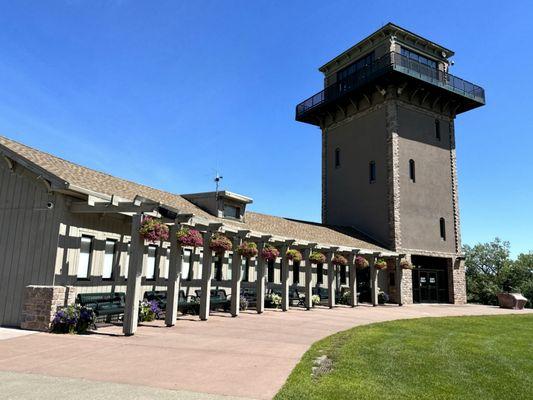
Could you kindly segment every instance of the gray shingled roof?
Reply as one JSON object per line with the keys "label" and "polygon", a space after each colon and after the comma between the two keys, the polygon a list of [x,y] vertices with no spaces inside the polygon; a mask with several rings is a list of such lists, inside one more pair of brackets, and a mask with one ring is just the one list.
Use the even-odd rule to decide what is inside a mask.
{"label": "gray shingled roof", "polygon": [[347,227],[333,227],[311,222],[300,221],[253,212],[246,212],[244,223],[222,220],[211,215],[180,196],[116,177],[78,165],[47,153],[35,149],[4,137],[0,135],[0,150],[7,148],[30,163],[58,177],[72,185],[96,192],[108,195],[115,195],[131,200],[137,195],[151,199],[178,210],[184,213],[191,213],[198,217],[215,222],[223,222],[227,225],[272,235],[328,245],[351,247],[379,251],[388,251],[377,243],[354,229]]}

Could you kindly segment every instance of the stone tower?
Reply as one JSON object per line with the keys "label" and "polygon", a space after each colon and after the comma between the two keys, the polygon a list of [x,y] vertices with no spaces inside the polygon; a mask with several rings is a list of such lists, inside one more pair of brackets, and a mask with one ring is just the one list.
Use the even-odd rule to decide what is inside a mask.
{"label": "stone tower", "polygon": [[297,105],[296,120],[321,127],[322,135],[322,223],[331,225],[352,226],[394,251],[424,257],[436,257],[442,260],[420,258],[419,262],[429,268],[446,260],[452,266],[461,254],[456,166],[454,122],[456,115],[483,105],[486,99],[482,88],[450,74],[449,70],[452,51],[389,22],[383,27],[324,65],[319,70],[324,73],[324,90]]}

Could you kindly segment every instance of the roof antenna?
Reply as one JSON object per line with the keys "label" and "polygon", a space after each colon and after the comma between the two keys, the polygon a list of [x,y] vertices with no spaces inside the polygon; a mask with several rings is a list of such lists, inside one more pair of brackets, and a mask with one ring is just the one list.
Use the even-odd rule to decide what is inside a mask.
{"label": "roof antenna", "polygon": [[216,176],[214,180],[216,187],[216,199],[218,199],[219,187],[220,182],[223,178],[223,176],[220,176],[218,172],[216,172]]}

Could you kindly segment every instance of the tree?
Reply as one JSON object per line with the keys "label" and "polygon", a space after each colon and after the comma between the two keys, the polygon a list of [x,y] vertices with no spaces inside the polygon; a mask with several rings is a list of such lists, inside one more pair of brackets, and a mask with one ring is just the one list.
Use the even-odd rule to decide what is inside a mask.
{"label": "tree", "polygon": [[521,292],[529,301],[527,306],[532,307],[533,291],[533,254],[520,254],[515,261],[510,259],[510,243],[497,238],[490,243],[478,244],[472,247],[467,245],[464,246],[468,301],[483,304],[498,305],[497,294],[503,291]]}

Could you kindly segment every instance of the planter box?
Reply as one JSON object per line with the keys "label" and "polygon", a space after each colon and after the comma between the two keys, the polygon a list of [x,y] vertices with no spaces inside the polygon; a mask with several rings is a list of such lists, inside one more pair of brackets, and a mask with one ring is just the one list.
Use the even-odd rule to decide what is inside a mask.
{"label": "planter box", "polygon": [[527,302],[527,300],[522,294],[518,293],[498,293],[498,299],[500,307],[509,309],[522,310]]}

